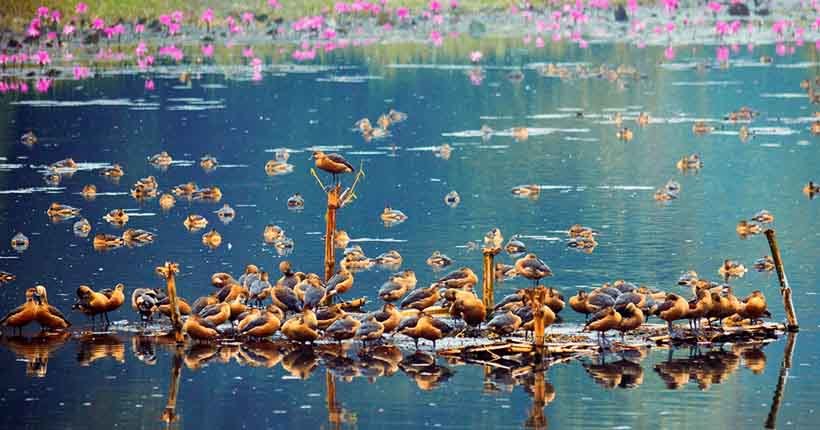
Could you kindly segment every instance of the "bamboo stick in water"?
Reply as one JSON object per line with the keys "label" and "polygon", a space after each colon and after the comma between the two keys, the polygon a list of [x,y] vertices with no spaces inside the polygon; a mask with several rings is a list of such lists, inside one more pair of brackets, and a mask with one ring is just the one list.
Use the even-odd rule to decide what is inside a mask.
{"label": "bamboo stick in water", "polygon": [[792,301],[792,293],[784,268],[779,248],[776,239],[776,235],[774,229],[766,229],[765,234],[770,247],[781,287],[781,293],[787,318],[787,331],[798,331],[799,327]]}

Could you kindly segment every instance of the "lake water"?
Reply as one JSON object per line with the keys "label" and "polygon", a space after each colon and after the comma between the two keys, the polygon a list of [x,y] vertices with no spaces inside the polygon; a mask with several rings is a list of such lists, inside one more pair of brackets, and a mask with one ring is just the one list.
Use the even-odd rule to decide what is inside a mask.
{"label": "lake water", "polygon": [[[322,271],[325,196],[309,172],[312,147],[340,153],[367,173],[357,190],[358,200],[339,211],[338,223],[370,257],[396,248],[424,285],[441,275],[424,264],[435,249],[455,259],[454,267],[481,268],[481,253],[463,247],[498,226],[507,238],[515,233],[556,272],[547,284],[567,295],[620,278],[672,291],[680,273],[691,268],[712,279],[724,259],[740,260],[751,272],[732,283],[739,297],[759,288],[766,294],[775,320],[784,320],[775,276],[750,270],[754,260],[770,253],[764,236],[740,240],[733,227],[762,209],[772,211],[801,326],[777,424],[781,427],[813,428],[818,394],[817,298],[818,203],[801,194],[802,187],[816,176],[820,153],[809,128],[815,111],[798,84],[818,73],[815,55],[802,53],[761,66],[758,56],[775,54],[772,46],[734,57],[731,68],[696,68],[696,62],[714,66],[712,49],[683,54],[673,64],[658,64],[663,50],[604,45],[585,50],[553,49],[529,52],[517,48],[485,53],[482,83],[471,83],[466,53],[456,52],[395,54],[378,47],[335,55],[325,65],[266,73],[260,83],[232,73],[203,73],[189,65],[192,81],[181,84],[178,69],[152,75],[157,90],[144,90],[145,75],[109,74],[81,82],[59,80],[47,95],[0,95],[0,238],[0,268],[18,277],[0,290],[3,311],[19,305],[24,289],[41,282],[49,288],[51,302],[68,314],[78,284],[106,288],[120,282],[131,288],[162,286],[152,269],[166,261],[180,262],[179,292],[190,300],[213,291],[208,280],[214,271],[238,274],[249,262],[274,272],[282,258],[261,239],[266,224],[278,224],[296,244],[288,258],[299,271]],[[518,428],[532,415],[531,381],[486,377],[483,367],[438,363],[368,380],[369,366],[297,352],[284,360],[290,369],[316,360],[317,367],[302,381],[280,364],[267,369],[238,347],[184,353],[177,411],[179,428],[401,427]],[[644,358],[606,356],[607,366],[591,358],[552,366],[544,378],[555,396],[542,410],[548,425],[559,428],[696,428],[702,426],[760,428],[767,419],[786,342],[782,339],[762,349],[687,350],[651,351]],[[4,336],[0,355],[6,387],[0,393],[3,428],[160,428],[175,356],[172,349],[156,346],[154,358],[137,359],[132,336],[121,333],[93,342],[77,338],[53,345],[52,355]],[[122,233],[101,219],[111,209],[122,208],[132,214],[128,227],[146,229],[158,235],[154,244],[99,253],[71,231],[74,220],[53,224],[44,212],[52,201],[79,207],[96,232]],[[156,199],[137,203],[127,192],[134,181],[154,174],[162,191],[191,180],[201,186],[219,185],[224,195],[220,204],[179,200],[170,211],[161,210]],[[538,75],[537,63],[633,64],[645,77],[619,85],[599,78],[564,80]],[[393,108],[408,114],[408,121],[393,125],[389,138],[367,142],[351,128],[362,117],[375,118]],[[223,245],[211,251],[181,223],[190,212],[202,215],[223,235]],[[69,157],[90,167],[45,190],[41,166]],[[588,255],[567,247],[565,230],[577,222],[600,231],[598,248]],[[376,293],[390,272],[376,269],[357,273],[351,297],[367,296],[375,309]],[[741,126],[721,119],[743,105],[761,113],[748,127],[757,135],[743,143],[736,133]],[[268,178],[263,168],[277,148],[290,148],[294,173]],[[683,174],[674,167],[679,157],[699,152],[706,166],[697,174]],[[657,203],[652,193],[671,179],[681,182],[680,199]],[[401,210],[410,218],[402,224],[386,228],[378,216],[386,204]],[[343,410],[329,415],[325,396],[328,369],[336,373],[336,401]],[[619,111],[636,136],[629,142],[618,141],[610,116]],[[103,178],[96,163],[120,163],[126,172],[117,185]],[[163,172],[151,166],[146,158],[165,149],[179,162]],[[529,183],[543,186],[538,200],[514,198],[510,188]],[[29,250],[18,254],[7,245],[17,231],[31,239]],[[213,213],[227,202],[238,212],[235,220],[224,226]],[[691,133],[695,120],[706,120],[719,130],[701,137]],[[204,154],[216,156],[221,166],[207,174],[197,164]],[[305,197],[304,210],[289,211],[285,201],[296,192]],[[31,149],[19,143],[19,136],[33,128],[40,141]],[[515,279],[498,285],[497,298],[527,284]],[[100,195],[88,202],[79,194],[85,184],[95,184]],[[509,133],[512,127],[529,127],[529,139],[517,142]],[[672,373],[684,379],[680,388],[671,391],[662,376]],[[444,196],[454,189],[462,198],[457,208],[444,205]],[[638,128],[633,119],[643,110],[651,115],[651,125]],[[134,320],[137,316],[125,305],[111,318]],[[590,373],[608,375],[615,388],[593,382]],[[446,143],[453,148],[449,159],[436,156],[435,148]],[[498,133],[483,141],[478,130],[486,124]],[[75,329],[87,326],[82,314],[70,313]],[[568,324],[584,318],[568,309],[561,314]],[[512,83],[507,74],[521,68],[524,80]],[[195,355],[215,357],[205,366],[196,365]],[[86,363],[100,351],[114,356]]]}

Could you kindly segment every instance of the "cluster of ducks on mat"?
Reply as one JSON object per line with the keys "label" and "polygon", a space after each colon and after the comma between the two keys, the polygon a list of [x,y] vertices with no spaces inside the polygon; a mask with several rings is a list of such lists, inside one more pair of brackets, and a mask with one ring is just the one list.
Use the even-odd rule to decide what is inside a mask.
{"label": "cluster of ducks on mat", "polygon": [[[226,273],[214,273],[210,281],[217,290],[190,303],[179,297],[177,303],[180,315],[187,316],[182,329],[194,341],[211,341],[234,338],[249,340],[268,338],[280,332],[287,339],[298,342],[312,342],[322,338],[340,342],[352,339],[371,343],[381,341],[385,335],[403,334],[413,339],[417,349],[420,338],[434,343],[444,337],[463,334],[480,335],[481,329],[500,337],[512,335],[520,330],[530,334],[534,330],[535,310],[527,289],[521,289],[499,301],[491,310],[472,290],[479,280],[472,270],[465,267],[449,273],[425,288],[416,288],[417,278],[411,269],[392,275],[381,288],[377,296],[386,303],[377,312],[361,313],[365,299],[342,302],[340,296],[353,288],[354,274],[343,268],[325,283],[314,273],[294,272],[289,262],[283,261],[279,266],[282,276],[272,285],[268,273],[251,264],[238,279]],[[596,331],[601,348],[607,346],[606,331],[618,331],[622,335],[638,328],[652,315],[666,321],[673,336],[673,321],[688,320],[694,333],[699,334],[702,319],[715,320],[722,324],[737,325],[769,316],[764,295],[759,290],[742,300],[734,296],[730,286],[700,279],[695,272],[686,272],[678,284],[691,286],[693,298],[689,301],[679,294],[656,291],[621,280],[605,284],[589,292],[580,291],[568,300],[571,309],[586,316],[585,331]],[[60,311],[48,304],[45,287],[39,286],[27,290],[25,303],[3,318],[2,325],[18,328],[37,321],[45,329],[66,329],[70,324]],[[119,308],[125,301],[124,285],[119,284],[112,289],[97,292],[87,286],[79,286],[74,309],[94,319],[98,316],[107,323],[109,313]],[[156,313],[171,316],[171,302],[162,289],[138,288],[131,293],[131,305],[144,321],[152,320]],[[552,275],[550,268],[533,253],[517,259],[513,268],[517,275],[533,281],[536,287],[541,279]],[[564,297],[555,289],[547,288],[540,311],[545,327],[552,324],[565,306]],[[738,265],[728,260],[721,268],[721,274],[737,275]],[[160,266],[156,271],[165,277],[169,269]],[[448,320],[436,318],[447,314]]]}

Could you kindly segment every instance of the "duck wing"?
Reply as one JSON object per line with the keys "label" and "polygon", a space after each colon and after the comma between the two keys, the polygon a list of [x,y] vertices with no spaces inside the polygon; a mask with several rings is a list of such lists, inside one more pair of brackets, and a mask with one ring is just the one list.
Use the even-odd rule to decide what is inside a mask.
{"label": "duck wing", "polygon": [[435,282],[440,283],[445,283],[448,281],[455,280],[459,280],[463,279],[467,277],[467,275],[464,271],[460,270],[458,270],[451,272],[438,280]]}
{"label": "duck wing", "polygon": [[597,294],[588,298],[587,303],[600,307],[607,307],[615,305],[615,300],[610,295],[601,293],[603,294]]}
{"label": "duck wing", "polygon": [[212,304],[205,307],[198,313],[199,316],[203,318],[219,314],[221,310],[221,303],[216,303],[218,304]]}
{"label": "duck wing", "polygon": [[608,307],[593,314],[585,325],[585,327],[589,326],[592,323],[600,320],[608,316],[610,314],[606,311],[608,311]]}
{"label": "duck wing", "polygon": [[242,333],[245,333],[256,327],[262,326],[268,322],[268,317],[265,315],[260,315],[252,320],[243,327]]}
{"label": "duck wing", "polygon": [[302,309],[302,305],[296,295],[292,290],[285,287],[275,288],[274,293],[277,299],[282,303],[286,305],[289,310],[296,312],[300,312]]}
{"label": "duck wing", "polygon": [[401,320],[398,327],[397,326],[396,332],[400,332],[405,329],[414,327],[417,325],[419,318],[418,316],[411,316],[401,319]]}
{"label": "duck wing", "polygon": [[672,308],[673,308],[676,302],[675,300],[666,300],[657,307],[656,312],[657,313],[659,314]]}
{"label": "duck wing", "polygon": [[445,336],[451,332],[452,332],[453,328],[443,320],[437,318],[433,318],[431,322],[433,326],[441,331],[444,336],[445,334]]}
{"label": "duck wing", "polygon": [[68,321],[64,314],[55,307],[49,304],[47,308],[49,312],[50,313],[68,323]]}
{"label": "duck wing", "polygon": [[518,302],[522,302],[523,300],[522,296],[521,296],[517,294],[512,294],[505,296],[499,303],[498,302],[494,308],[496,310],[508,304]]}
{"label": "duck wing", "polygon": [[324,289],[320,287],[309,287],[305,293],[304,300],[304,307],[312,309],[317,307],[325,297],[326,294]]}
{"label": "duck wing", "polygon": [[21,305],[12,310],[7,314],[0,320],[0,325],[4,325],[9,318],[18,313],[22,312],[25,306],[26,305]]}
{"label": "duck wing", "polygon": [[355,171],[355,168],[344,158],[340,155],[335,153],[331,153],[326,155],[328,159],[336,163],[338,163],[342,164],[351,169],[351,171]]}
{"label": "duck wing", "polygon": [[430,290],[426,289],[420,289],[412,292],[406,296],[404,300],[402,300],[400,308],[405,308],[411,304],[419,301],[429,297],[433,294]]}

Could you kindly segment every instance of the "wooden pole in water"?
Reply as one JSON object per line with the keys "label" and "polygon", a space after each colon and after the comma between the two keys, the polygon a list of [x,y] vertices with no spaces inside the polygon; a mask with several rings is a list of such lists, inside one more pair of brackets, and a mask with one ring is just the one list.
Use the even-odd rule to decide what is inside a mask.
{"label": "wooden pole in water", "polygon": [[772,429],[776,428],[776,420],[782,400],[789,371],[792,366],[792,358],[797,334],[793,332],[788,333],[783,359],[782,359],[778,380],[770,410],[763,428]]}
{"label": "wooden pole in water", "polygon": [[792,301],[792,291],[789,285],[787,277],[784,268],[779,248],[776,239],[776,235],[774,229],[766,229],[765,234],[769,244],[781,287],[781,294],[787,318],[787,330],[793,332],[799,331],[799,327]]}
{"label": "wooden pole in water", "polygon": [[529,305],[532,310],[534,319],[533,324],[535,351],[537,355],[541,355],[544,344],[544,336],[545,326],[543,306],[547,295],[547,290],[544,286],[540,285],[532,289],[526,291],[529,301]]}
{"label": "wooden pole in water", "polygon": [[167,286],[167,292],[171,309],[171,313],[170,317],[176,342],[180,344],[184,343],[184,337],[182,333],[182,324],[178,304],[175,279],[175,274],[179,271],[177,263],[167,262],[164,265],[156,270],[165,277]]}
{"label": "wooden pole in water", "polygon": [[335,379],[329,370],[326,373],[326,402],[328,413],[328,421],[333,424],[333,428],[339,428],[339,426],[342,422],[342,415],[338,404],[336,401],[336,390]]}
{"label": "wooden pole in water", "polygon": [[535,380],[532,389],[533,395],[533,399],[529,415],[524,424],[524,428],[547,429],[547,420],[543,410],[546,404],[546,383],[544,375],[544,371],[539,370],[539,371],[535,373]]}
{"label": "wooden pole in water", "polygon": [[180,383],[181,377],[181,371],[183,359],[183,350],[180,344],[175,347],[175,353],[173,358],[169,390],[168,398],[165,409],[163,411],[161,418],[167,425],[166,428],[170,428],[170,424],[178,421],[179,417],[175,411]]}
{"label": "wooden pole in water", "polygon": [[494,280],[495,276],[494,265],[494,256],[500,252],[500,248],[492,248],[486,247],[483,249],[482,292],[482,300],[485,307],[488,311],[487,314],[489,315],[494,307]]}
{"label": "wooden pole in water", "polygon": [[329,280],[334,275],[335,263],[335,254],[334,237],[336,229],[336,212],[340,205],[340,185],[336,184],[327,193],[326,231],[325,240],[324,269],[325,281]]}

